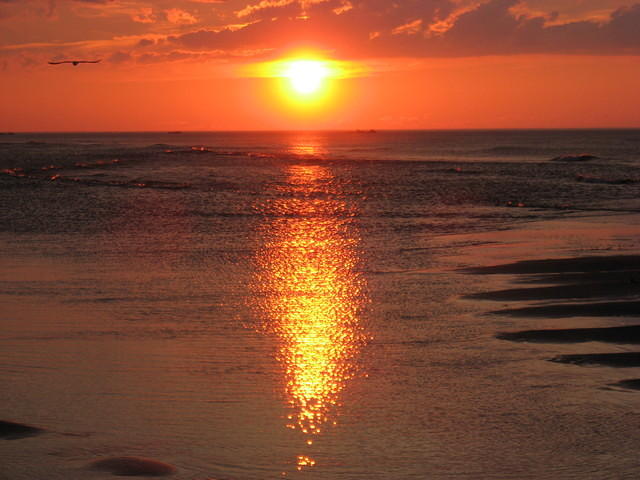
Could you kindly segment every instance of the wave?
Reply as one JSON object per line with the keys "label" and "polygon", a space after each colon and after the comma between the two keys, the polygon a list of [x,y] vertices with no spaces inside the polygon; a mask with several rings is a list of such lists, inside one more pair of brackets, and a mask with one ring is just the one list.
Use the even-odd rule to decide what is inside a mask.
{"label": "wave", "polygon": [[187,183],[169,182],[165,181],[132,179],[128,180],[108,179],[100,179],[96,177],[104,177],[105,173],[99,173],[88,176],[73,176],[69,174],[63,173],[77,170],[101,168],[117,165],[121,163],[120,159],[113,159],[109,161],[100,161],[91,163],[83,162],[77,162],[69,166],[51,164],[42,166],[37,168],[21,168],[19,167],[0,170],[0,174],[19,179],[26,179],[47,182],[52,182],[76,184],[81,184],[87,186],[98,186],[132,188],[143,188],[173,190],[179,190],[191,188],[191,185]]}
{"label": "wave", "polygon": [[480,150],[475,152],[476,153],[504,155],[542,155],[551,151],[551,149],[542,147],[516,146],[518,145],[503,145],[501,146],[496,146],[485,149]]}
{"label": "wave", "polygon": [[38,178],[43,175],[43,172],[58,171],[85,169],[90,169],[103,168],[120,164],[121,160],[117,157],[116,159],[106,160],[100,160],[93,162],[75,162],[69,165],[55,164],[48,164],[37,167],[16,167],[3,169],[0,172],[15,177],[25,177]]}
{"label": "wave", "polygon": [[120,187],[123,188],[142,188],[166,190],[182,190],[191,188],[190,184],[177,183],[160,181],[148,180],[143,181],[139,180],[101,180],[92,178],[68,177],[57,174],[48,178],[48,180],[63,183],[73,183],[88,186]]}

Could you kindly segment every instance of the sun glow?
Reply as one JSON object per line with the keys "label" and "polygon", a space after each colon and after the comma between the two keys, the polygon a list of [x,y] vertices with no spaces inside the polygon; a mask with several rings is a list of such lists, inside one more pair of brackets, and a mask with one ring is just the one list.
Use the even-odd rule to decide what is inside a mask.
{"label": "sun glow", "polygon": [[240,75],[249,77],[271,79],[272,81],[264,84],[270,86],[270,94],[275,101],[274,105],[285,106],[293,111],[306,113],[323,111],[327,112],[339,105],[338,98],[344,94],[344,87],[343,80],[363,75],[365,71],[364,67],[356,63],[326,58],[316,52],[296,52],[283,58],[265,62],[245,65],[240,71]]}
{"label": "sun glow", "polygon": [[330,73],[328,68],[323,62],[316,60],[296,60],[289,63],[284,75],[288,78],[292,88],[298,93],[304,95],[308,95],[317,92],[321,87],[325,79]]}

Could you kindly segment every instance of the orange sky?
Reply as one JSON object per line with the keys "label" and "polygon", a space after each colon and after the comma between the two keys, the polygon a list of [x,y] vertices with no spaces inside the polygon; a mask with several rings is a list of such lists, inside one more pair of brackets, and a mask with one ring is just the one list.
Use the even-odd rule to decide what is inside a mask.
{"label": "orange sky", "polygon": [[[424,128],[640,127],[640,3],[620,0],[361,0],[226,0],[0,0],[0,131],[137,130]],[[302,51],[346,65],[345,73],[327,81],[325,100],[307,104],[290,100],[283,79],[256,74],[252,66],[291,56]],[[102,59],[97,65],[48,65],[48,61],[73,58]]]}

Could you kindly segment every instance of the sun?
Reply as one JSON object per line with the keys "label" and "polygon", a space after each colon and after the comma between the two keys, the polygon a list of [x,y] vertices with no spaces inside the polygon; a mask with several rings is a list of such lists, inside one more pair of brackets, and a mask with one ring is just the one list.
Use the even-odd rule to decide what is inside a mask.
{"label": "sun", "polygon": [[329,76],[329,69],[322,61],[316,60],[293,60],[287,66],[283,76],[289,79],[290,84],[294,91],[302,95],[309,95],[318,92],[322,86],[325,78]]}
{"label": "sun", "polygon": [[321,52],[305,51],[298,51],[279,58],[264,62],[243,65],[239,72],[239,76],[254,78],[263,78],[269,81],[264,82],[265,90],[265,100],[273,106],[284,106],[289,111],[303,114],[303,115],[321,112],[328,112],[340,105],[339,99],[343,99],[345,94],[345,86],[342,80],[361,76],[364,68],[353,62],[344,61],[325,57]]}

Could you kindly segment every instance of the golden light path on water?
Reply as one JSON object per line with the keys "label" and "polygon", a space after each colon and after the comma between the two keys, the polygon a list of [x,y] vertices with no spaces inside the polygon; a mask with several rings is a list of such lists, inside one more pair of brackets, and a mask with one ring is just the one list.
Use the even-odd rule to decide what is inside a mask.
{"label": "golden light path on water", "polygon": [[[283,368],[286,396],[291,410],[287,427],[300,430],[307,445],[312,445],[315,439],[327,426],[336,424],[341,391],[356,371],[355,357],[364,338],[359,315],[365,301],[362,281],[356,270],[358,261],[357,238],[352,223],[354,208],[337,189],[330,169],[320,165],[303,164],[286,166],[286,180],[277,186],[278,197],[263,208],[269,219],[264,229],[264,247],[258,255],[258,287],[263,293],[260,309],[265,317],[265,330],[276,335],[279,347],[278,359]],[[316,461],[311,455],[300,453],[295,462],[298,470],[315,465]],[[314,148],[297,146],[295,150],[310,153]]]}

